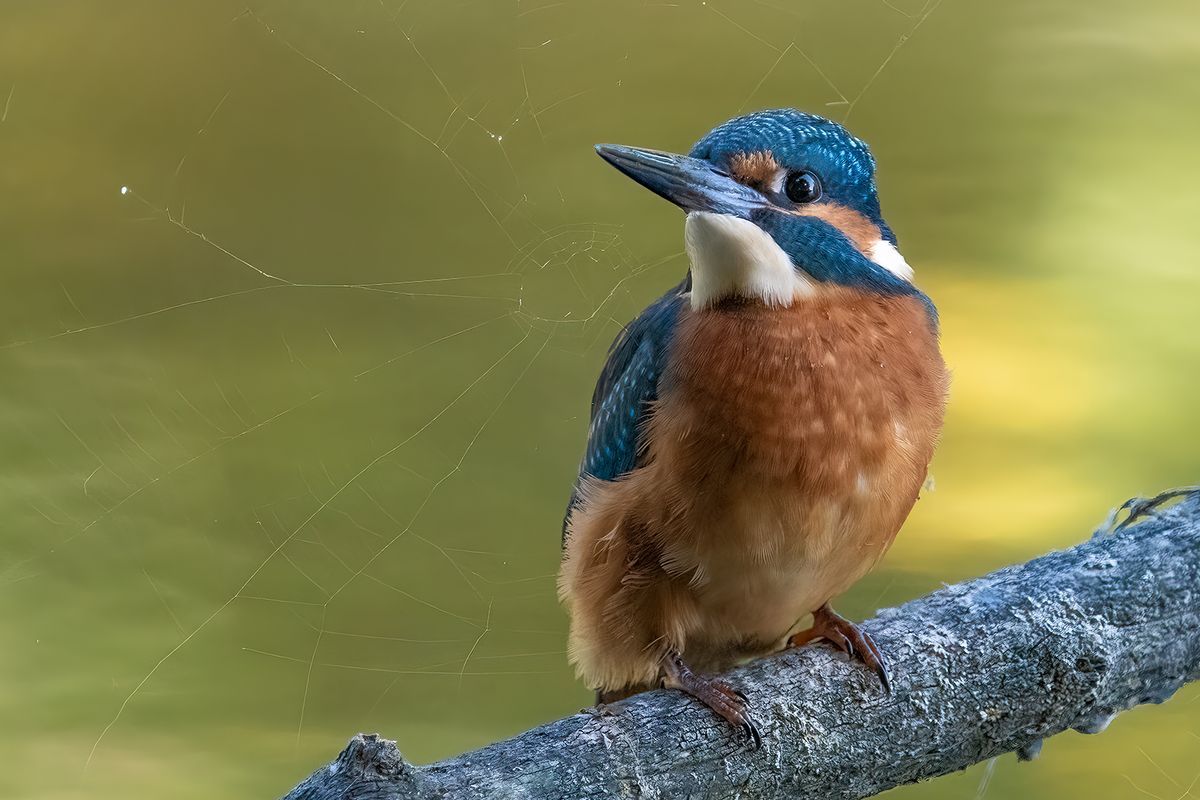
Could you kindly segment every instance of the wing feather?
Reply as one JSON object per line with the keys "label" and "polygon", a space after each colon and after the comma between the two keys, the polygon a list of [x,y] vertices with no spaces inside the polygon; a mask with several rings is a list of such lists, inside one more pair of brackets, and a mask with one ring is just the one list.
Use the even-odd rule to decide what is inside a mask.
{"label": "wing feather", "polygon": [[587,477],[608,481],[617,479],[638,467],[644,450],[641,434],[650,405],[657,397],[659,382],[666,366],[667,353],[681,309],[691,288],[690,275],[652,304],[622,330],[610,348],[608,358],[600,374],[592,399],[588,439],[585,453],[564,521],[563,531],[564,541],[570,516],[578,503],[580,483]]}

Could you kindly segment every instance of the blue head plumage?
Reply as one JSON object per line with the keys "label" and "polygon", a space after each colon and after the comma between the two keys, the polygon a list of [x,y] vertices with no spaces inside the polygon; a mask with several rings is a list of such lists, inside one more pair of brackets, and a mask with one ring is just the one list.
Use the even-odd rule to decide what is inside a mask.
{"label": "blue head plumage", "polygon": [[[885,294],[921,294],[912,284],[912,271],[896,249],[896,238],[882,216],[875,183],[875,162],[867,145],[835,122],[790,108],[751,113],[720,124],[698,141],[687,156],[613,145],[598,145],[600,155],[630,177],[688,211],[687,240],[695,281],[708,289],[699,293],[700,299],[755,295],[769,304],[789,305],[793,296],[818,283],[833,283]],[[788,262],[795,274],[790,282],[775,262]],[[705,283],[700,272],[713,271],[714,279]]]}
{"label": "blue head plumage", "polygon": [[697,142],[688,153],[690,157],[704,160],[728,170],[737,155],[760,152],[771,153],[778,164],[787,171],[807,171],[819,176],[825,197],[860,212],[879,225],[886,240],[895,245],[895,237],[882,218],[875,183],[875,161],[866,143],[849,133],[843,126],[825,118],[793,109],[777,109],[761,111],[735,118],[716,127]]}

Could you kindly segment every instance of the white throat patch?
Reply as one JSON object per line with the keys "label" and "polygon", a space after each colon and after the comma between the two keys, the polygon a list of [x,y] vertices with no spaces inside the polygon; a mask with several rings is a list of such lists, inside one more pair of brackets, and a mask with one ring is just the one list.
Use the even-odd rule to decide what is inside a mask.
{"label": "white throat patch", "polygon": [[814,295],[816,287],[811,278],[793,265],[789,257],[768,234],[752,222],[728,215],[705,212],[688,213],[685,224],[685,245],[692,269],[691,307],[695,309],[707,308],[720,300],[731,297],[743,297],[760,300],[769,306],[790,306],[796,298]]}

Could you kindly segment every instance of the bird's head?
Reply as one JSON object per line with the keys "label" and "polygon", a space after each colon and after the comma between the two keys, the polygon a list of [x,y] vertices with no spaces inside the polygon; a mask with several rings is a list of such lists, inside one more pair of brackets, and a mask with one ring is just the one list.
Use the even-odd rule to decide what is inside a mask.
{"label": "bird's head", "polygon": [[687,156],[617,145],[597,145],[599,155],[635,181],[686,210],[685,242],[692,268],[692,306],[700,309],[731,299],[757,300],[772,306],[788,306],[833,284],[886,294],[918,294],[912,283],[913,272],[896,248],[896,238],[882,218],[875,185],[874,160],[866,144],[832,121],[792,109],[756,112],[721,124],[698,141]]}

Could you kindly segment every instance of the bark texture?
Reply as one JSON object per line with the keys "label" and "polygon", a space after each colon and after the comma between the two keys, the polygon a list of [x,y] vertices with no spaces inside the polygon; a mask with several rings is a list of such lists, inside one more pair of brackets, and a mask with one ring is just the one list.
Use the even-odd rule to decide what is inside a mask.
{"label": "bark texture", "polygon": [[[1097,734],[1120,712],[1140,703],[1161,703],[1200,674],[1200,494],[1191,489],[1126,503],[1086,542],[883,611],[865,626],[891,659],[893,694],[884,696],[873,674],[820,645],[764,658],[729,673],[730,682],[750,696],[764,743],[754,751],[710,711],[675,691],[650,692],[609,707],[575,714],[474,752],[418,768],[405,762],[393,742],[371,735],[357,735],[331,764],[323,766],[286,795],[287,800],[339,800],[463,798],[547,799],[554,798],[863,798],[902,784],[952,772],[1006,752],[1034,758],[1044,738],[1068,729]],[[1182,501],[1166,509],[1163,501],[1182,497]]]}

